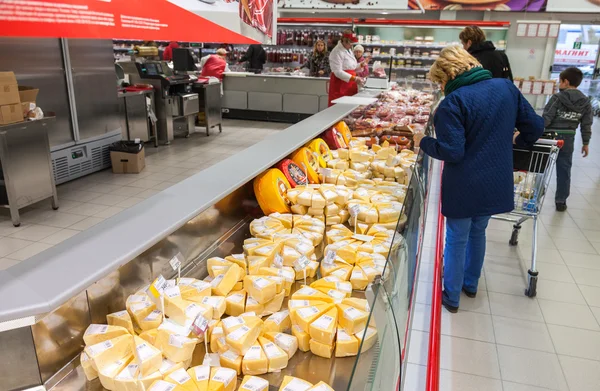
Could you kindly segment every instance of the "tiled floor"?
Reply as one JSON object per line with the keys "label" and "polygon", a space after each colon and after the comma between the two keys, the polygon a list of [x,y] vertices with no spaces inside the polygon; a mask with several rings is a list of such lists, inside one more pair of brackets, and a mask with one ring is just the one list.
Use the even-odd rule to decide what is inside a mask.
{"label": "tiled floor", "polygon": [[[540,391],[549,390],[600,391],[600,136],[600,120],[596,119],[594,130],[595,134],[590,147],[591,155],[585,159],[580,157],[578,144],[574,156],[572,191],[566,214],[555,212],[553,203],[554,181],[542,212],[538,240],[538,264],[539,276],[537,297],[533,299],[524,296],[527,272],[531,258],[531,223],[526,223],[520,235],[518,247],[509,247],[508,242],[511,232],[511,224],[492,220],[487,233],[488,243],[486,260],[477,298],[470,299],[463,295],[458,314],[452,314],[442,309],[442,339],[440,391]],[[420,391],[425,389],[425,372],[431,304],[431,266],[421,270],[406,381],[405,391]],[[430,206],[427,233],[434,233],[435,220],[434,209]],[[425,253],[424,262],[433,262],[433,240],[429,240]]]}
{"label": "tiled floor", "polygon": [[146,145],[146,168],[139,174],[114,174],[108,169],[58,186],[60,207],[58,211],[52,211],[49,200],[21,211],[22,226],[15,228],[12,224],[7,210],[0,210],[0,270],[7,268],[75,235],[192,175],[252,145],[273,133],[288,127],[289,124],[226,120],[221,134],[214,130],[207,138],[202,127],[188,139],[178,138],[169,146],[161,146],[156,149],[150,145]]}

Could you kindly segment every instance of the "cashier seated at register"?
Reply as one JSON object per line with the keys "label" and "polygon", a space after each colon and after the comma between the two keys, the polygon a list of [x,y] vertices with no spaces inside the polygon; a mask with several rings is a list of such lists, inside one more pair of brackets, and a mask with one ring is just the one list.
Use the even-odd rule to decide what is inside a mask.
{"label": "cashier seated at register", "polygon": [[224,72],[230,72],[230,70],[226,60],[227,52],[225,49],[221,48],[216,51],[216,54],[205,56],[201,59],[200,65],[202,69],[201,74],[202,77],[214,77],[222,81]]}

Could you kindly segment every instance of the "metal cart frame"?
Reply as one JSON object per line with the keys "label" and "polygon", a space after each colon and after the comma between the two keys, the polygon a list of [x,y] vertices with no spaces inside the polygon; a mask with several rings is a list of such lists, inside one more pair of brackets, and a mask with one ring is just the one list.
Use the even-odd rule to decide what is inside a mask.
{"label": "metal cart frame", "polygon": [[[563,144],[562,141],[539,139],[532,150],[514,149],[515,163],[514,210],[509,213],[493,216],[492,219],[514,223],[512,233],[509,243],[512,247],[517,245],[519,233],[523,223],[531,218],[533,222],[531,267],[528,271],[528,282],[525,295],[532,298],[536,296],[538,273],[536,266],[537,260],[537,251],[538,219],[548,188],[559,151]],[[525,162],[526,166],[521,166],[515,161],[518,153],[523,158],[528,158],[528,162]]]}

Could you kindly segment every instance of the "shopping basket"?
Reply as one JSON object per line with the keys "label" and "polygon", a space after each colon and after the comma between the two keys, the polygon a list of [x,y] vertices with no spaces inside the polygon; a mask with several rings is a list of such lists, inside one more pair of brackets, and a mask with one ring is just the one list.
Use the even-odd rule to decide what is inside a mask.
{"label": "shopping basket", "polygon": [[514,223],[509,245],[517,246],[519,233],[523,223],[529,219],[533,220],[532,247],[532,254],[531,267],[528,271],[528,284],[524,294],[530,297],[536,297],[538,272],[536,268],[537,252],[537,224],[540,211],[541,211],[559,151],[563,144],[563,140],[541,139],[530,149],[524,149],[516,147],[513,150],[514,182],[514,210],[509,213],[493,216],[493,219]]}

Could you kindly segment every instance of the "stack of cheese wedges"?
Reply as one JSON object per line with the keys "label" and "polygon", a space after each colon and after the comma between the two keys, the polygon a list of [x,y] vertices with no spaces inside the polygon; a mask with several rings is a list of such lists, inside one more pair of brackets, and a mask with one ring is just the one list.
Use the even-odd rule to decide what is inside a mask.
{"label": "stack of cheese wedges", "polygon": [[400,217],[402,211],[403,205],[396,197],[390,194],[383,194],[376,190],[362,187],[354,191],[352,198],[348,203],[348,207],[351,211],[355,204],[359,214],[349,220],[350,225],[359,224],[365,224],[369,225],[376,224],[385,224],[391,229],[395,229],[397,223]]}
{"label": "stack of cheese wedges", "polygon": [[322,381],[314,385],[308,381],[298,378],[290,376],[284,376],[280,387],[277,391],[335,391],[329,385]]}
{"label": "stack of cheese wedges", "polygon": [[324,222],[320,219],[307,216],[302,216],[287,214],[274,213],[251,222],[250,227],[251,234],[257,238],[271,240],[273,241],[278,239],[289,238],[289,234],[301,235],[296,238],[302,239],[306,239],[312,242],[313,246],[319,245],[323,239],[324,227]]}
{"label": "stack of cheese wedges", "polygon": [[235,391],[237,386],[237,375],[235,371],[228,368],[218,367],[210,367],[205,365],[201,365],[186,370],[182,368],[175,371],[164,377],[164,380],[156,380],[146,391]]}
{"label": "stack of cheese wedges", "polygon": [[362,352],[370,349],[377,340],[377,333],[375,327],[368,326],[369,308],[366,300],[348,297],[352,289],[350,283],[329,278],[325,278],[313,282],[310,287],[306,286],[293,294],[288,304],[292,323],[292,333],[298,340],[299,349],[303,351],[310,351],[314,354],[324,358],[353,356],[358,354],[360,344],[363,338]]}
{"label": "stack of cheese wedges", "polygon": [[381,178],[387,181],[395,181],[402,184],[408,185],[409,179],[410,181],[411,170],[416,161],[417,155],[412,151],[408,149],[402,150],[399,154],[394,147],[386,146],[373,145],[373,150],[376,154],[375,159],[371,162],[370,167],[374,178]]}
{"label": "stack of cheese wedges", "polygon": [[324,222],[328,225],[344,223],[348,220],[349,214],[345,207],[351,196],[351,190],[344,186],[338,186],[330,184],[322,184],[318,185],[299,186],[288,191],[286,196],[292,204],[291,209],[294,214],[305,215],[309,215]]}

